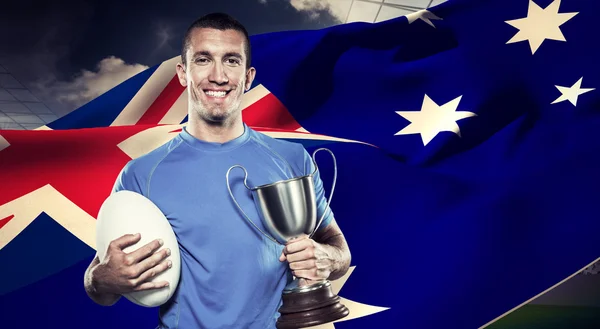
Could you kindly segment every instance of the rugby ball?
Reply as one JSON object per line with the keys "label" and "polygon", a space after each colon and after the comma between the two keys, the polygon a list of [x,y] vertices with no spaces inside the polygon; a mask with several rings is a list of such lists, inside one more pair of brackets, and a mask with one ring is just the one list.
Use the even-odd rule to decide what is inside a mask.
{"label": "rugby ball", "polygon": [[127,253],[134,251],[152,241],[156,239],[163,239],[164,245],[158,249],[169,248],[172,253],[164,261],[171,260],[172,267],[155,276],[151,281],[155,282],[162,281],[170,282],[167,287],[151,289],[124,294],[127,299],[140,306],[151,307],[159,306],[167,302],[173,295],[179,283],[181,267],[180,252],[176,237],[169,222],[162,212],[151,200],[140,194],[132,191],[122,190],[111,194],[103,203],[99,211],[96,226],[96,248],[100,261],[103,261],[110,243],[123,235],[141,233],[141,238],[136,244],[126,247],[123,251]]}

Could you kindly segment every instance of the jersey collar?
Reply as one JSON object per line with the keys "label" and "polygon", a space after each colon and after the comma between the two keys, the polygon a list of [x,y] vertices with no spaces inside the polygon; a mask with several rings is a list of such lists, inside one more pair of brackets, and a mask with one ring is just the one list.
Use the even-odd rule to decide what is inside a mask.
{"label": "jersey collar", "polygon": [[231,140],[224,143],[213,142],[209,142],[199,139],[195,137],[189,133],[186,126],[183,127],[180,136],[186,143],[195,148],[200,150],[213,151],[225,151],[230,150],[239,146],[246,142],[250,136],[250,129],[244,122],[244,132],[239,136]]}

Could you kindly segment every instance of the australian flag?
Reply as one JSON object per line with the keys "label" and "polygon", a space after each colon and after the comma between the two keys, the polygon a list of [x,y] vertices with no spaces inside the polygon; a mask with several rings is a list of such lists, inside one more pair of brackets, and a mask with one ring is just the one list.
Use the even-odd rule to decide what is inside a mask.
{"label": "australian flag", "polygon": [[[334,152],[337,162],[338,175],[331,206],[353,252],[350,272],[333,285],[351,311],[350,316],[320,329],[371,328],[482,328],[491,324],[599,260],[600,159],[600,46],[596,40],[600,2],[585,0],[451,0],[430,9],[375,24],[355,22],[318,30],[281,32],[252,36],[253,65],[257,70],[257,81],[244,100],[243,120],[253,128],[271,136],[303,143],[309,152],[323,145]],[[176,57],[139,74],[77,110],[35,132],[0,131],[0,176],[3,181],[0,196],[0,307],[7,328],[51,327],[70,328],[155,328],[158,310],[141,308],[124,300],[109,308],[98,307],[83,292],[83,273],[95,252],[93,239],[94,219],[118,172],[126,162],[170,140],[187,121],[186,92],[175,79]],[[331,192],[333,172],[331,159],[317,157],[327,196]]]}

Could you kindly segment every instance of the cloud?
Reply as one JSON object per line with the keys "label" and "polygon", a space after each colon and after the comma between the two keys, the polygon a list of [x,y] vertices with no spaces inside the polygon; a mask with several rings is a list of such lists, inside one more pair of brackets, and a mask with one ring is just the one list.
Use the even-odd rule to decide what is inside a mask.
{"label": "cloud", "polygon": [[[298,11],[307,13],[311,19],[318,19],[323,13],[327,13],[335,17],[340,22],[345,22],[347,16],[353,1],[347,0],[285,0]],[[266,4],[268,0],[258,0],[261,4]]]}
{"label": "cloud", "polygon": [[161,62],[167,59],[174,57],[180,53],[179,47],[174,46],[179,44],[179,35],[174,32],[174,27],[166,21],[159,20],[153,23],[154,34],[149,35],[150,39],[148,42],[151,46],[148,52],[141,56],[137,54],[136,58],[138,58],[144,62],[151,63]]}
{"label": "cloud", "polygon": [[[55,100],[50,90],[37,90],[41,87],[46,88],[52,87],[40,82],[47,82],[64,80],[75,70],[72,64],[72,53],[73,47],[78,47],[83,40],[84,32],[90,30],[89,25],[93,19],[94,11],[93,4],[85,2],[75,2],[69,5],[67,9],[57,6],[42,4],[33,8],[26,2],[16,2],[13,11],[0,11],[0,64],[10,72],[21,84],[32,92],[36,98],[45,103],[56,115],[60,116],[68,112],[67,108]],[[18,12],[26,12],[28,15],[19,15]]]}
{"label": "cloud", "polygon": [[96,65],[96,71],[82,70],[69,81],[60,81],[47,79],[39,81],[35,83],[36,94],[42,94],[44,98],[53,98],[58,102],[65,105],[70,108],[74,109],[92,100],[124,81],[148,68],[149,67],[141,64],[127,64],[122,59],[112,56],[103,59]]}
{"label": "cloud", "polygon": [[157,39],[158,39],[158,43],[157,47],[161,48],[168,44],[169,41],[172,37],[169,29],[165,27],[161,27],[156,33]]}

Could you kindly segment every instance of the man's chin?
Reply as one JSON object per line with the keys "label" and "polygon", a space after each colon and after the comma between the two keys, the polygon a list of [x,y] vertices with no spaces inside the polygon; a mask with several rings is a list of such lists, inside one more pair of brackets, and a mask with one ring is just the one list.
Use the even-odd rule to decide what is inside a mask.
{"label": "man's chin", "polygon": [[215,108],[208,110],[205,109],[201,110],[198,109],[197,112],[202,120],[208,123],[217,125],[220,124],[224,124],[233,117],[235,116],[236,111],[229,108],[225,109],[221,108]]}
{"label": "man's chin", "polygon": [[226,117],[209,117],[204,120],[211,124],[216,125],[222,125],[226,123],[227,122]]}
{"label": "man's chin", "polygon": [[225,124],[230,117],[231,117],[231,113],[213,113],[209,114],[205,114],[200,116],[207,122],[211,124],[218,125]]}

